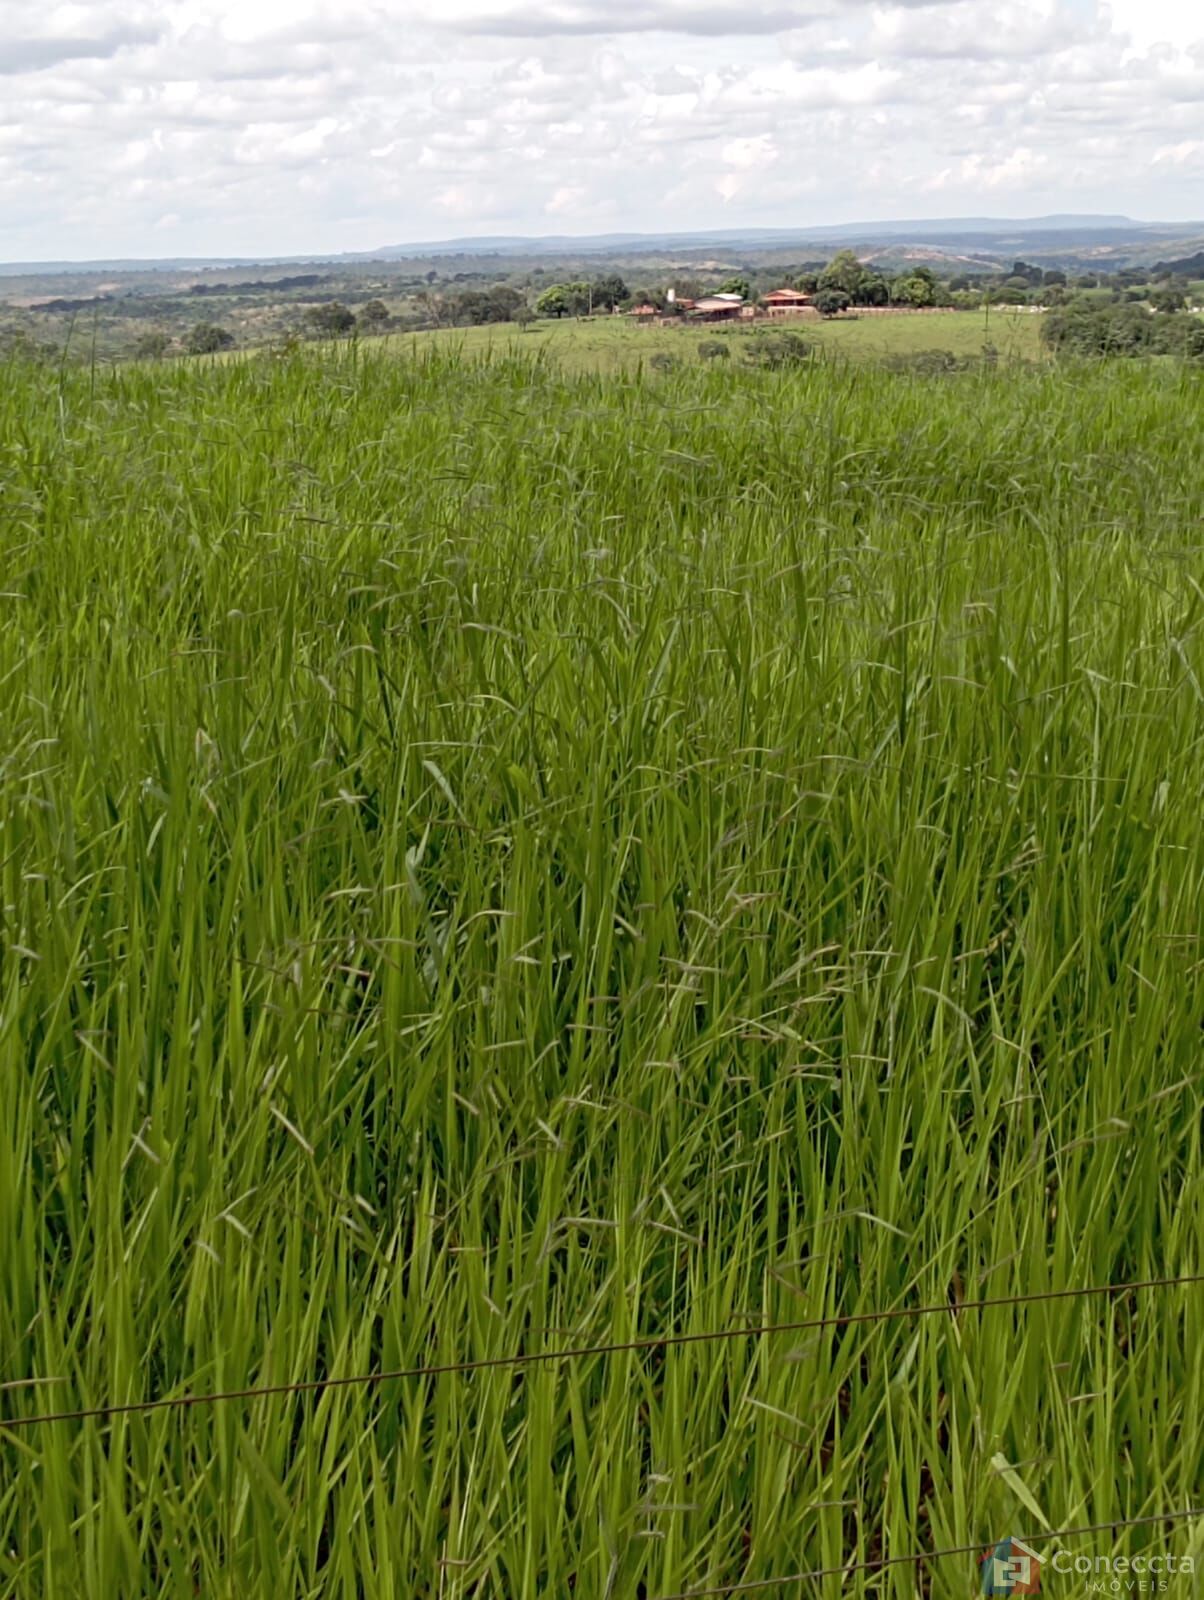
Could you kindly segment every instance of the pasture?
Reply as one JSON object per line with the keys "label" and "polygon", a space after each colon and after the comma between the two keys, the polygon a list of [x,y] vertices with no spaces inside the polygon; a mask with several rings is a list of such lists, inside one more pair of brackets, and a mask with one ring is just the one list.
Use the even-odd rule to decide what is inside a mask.
{"label": "pasture", "polygon": [[[975,1547],[1015,1534],[1183,1514],[1204,1483],[1204,1289],[1196,1283],[975,1309],[969,1303],[1199,1273],[1203,1236],[1204,742],[1204,375],[1168,363],[1073,369],[1015,362],[932,378],[837,361],[766,373],[733,361],[652,374],[627,360],[629,329],[561,364],[419,340],[416,361],[366,349],[99,371],[9,365],[0,395],[0,1591],[7,1595],[651,1600],[745,1583],[778,1597],[976,1593]],[[1071,1541],[1070,1551],[1204,1553],[1204,1525],[1156,1519]],[[704,1334],[706,1339],[359,1383],[372,1375]],[[318,1387],[89,1418],[32,1418],[175,1397],[318,1383]],[[887,320],[819,329],[835,343],[877,336]],[[962,1553],[926,1564],[879,1561],[952,1545]],[[772,1582],[853,1563],[850,1577]]]}
{"label": "pasture", "polygon": [[455,350],[467,356],[486,354],[548,355],[567,371],[613,373],[634,369],[660,355],[686,363],[697,361],[699,344],[722,341],[737,361],[756,337],[786,331],[797,333],[825,351],[859,360],[910,356],[939,349],[961,358],[979,356],[992,345],[1002,360],[1038,360],[1044,358],[1039,339],[1040,315],[995,307],[985,319],[982,312],[949,312],[832,318],[789,318],[746,326],[683,322],[678,326],[646,326],[625,316],[541,320],[524,329],[508,324],[390,336],[385,343],[394,351]]}

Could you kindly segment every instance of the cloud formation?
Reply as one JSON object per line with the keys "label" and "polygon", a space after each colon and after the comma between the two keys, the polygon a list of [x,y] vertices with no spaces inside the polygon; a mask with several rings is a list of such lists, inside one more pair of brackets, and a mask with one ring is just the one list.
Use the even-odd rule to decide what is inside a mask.
{"label": "cloud formation", "polygon": [[825,0],[781,0],[781,4],[758,0],[746,5],[736,0],[455,0],[437,19],[440,25],[463,33],[534,38],[558,34],[579,35],[677,34],[713,37],[772,35],[835,14]]}
{"label": "cloud formation", "polygon": [[80,60],[109,60],[124,49],[156,43],[161,35],[156,28],[116,22],[101,35],[46,34],[0,39],[0,76],[35,73],[68,62]]}
{"label": "cloud formation", "polygon": [[7,0],[0,54],[0,259],[139,255],[296,253],[372,247],[451,234],[581,232],[765,225],[790,227],[871,216],[1101,209],[1161,218],[1203,212],[1204,14],[1193,0],[551,0],[449,0],[421,13],[404,0],[94,0],[62,6]]}

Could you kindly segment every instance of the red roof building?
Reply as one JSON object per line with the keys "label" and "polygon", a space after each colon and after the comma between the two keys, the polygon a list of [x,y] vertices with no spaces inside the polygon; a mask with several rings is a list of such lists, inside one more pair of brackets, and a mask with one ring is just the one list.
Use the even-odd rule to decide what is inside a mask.
{"label": "red roof building", "polygon": [[741,316],[744,304],[741,296],[732,294],[717,294],[705,297],[692,303],[689,308],[689,314],[697,319],[713,321],[735,319]]}
{"label": "red roof building", "polygon": [[795,288],[784,287],[769,292],[760,298],[762,307],[769,316],[778,316],[812,310],[812,296]]}

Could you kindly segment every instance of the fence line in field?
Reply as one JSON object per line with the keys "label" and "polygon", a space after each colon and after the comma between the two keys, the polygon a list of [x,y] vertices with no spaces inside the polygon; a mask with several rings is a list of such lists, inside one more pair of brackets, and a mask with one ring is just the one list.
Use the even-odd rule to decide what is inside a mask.
{"label": "fence line in field", "polygon": [[[496,1370],[702,1344],[899,1321],[937,1315],[961,1316],[973,1312],[1192,1285],[1204,1283],[1204,1272],[1173,1277],[1162,1277],[960,1301],[949,1301],[759,1325],[647,1336],[627,1341],[531,1352],[227,1390],[167,1396],[0,1420],[0,1431],[11,1431],[60,1422],[76,1422],[287,1395],[311,1394],[358,1386],[369,1387],[389,1382]],[[0,1386],[2,1390],[43,1385],[55,1379],[34,1378]]]}

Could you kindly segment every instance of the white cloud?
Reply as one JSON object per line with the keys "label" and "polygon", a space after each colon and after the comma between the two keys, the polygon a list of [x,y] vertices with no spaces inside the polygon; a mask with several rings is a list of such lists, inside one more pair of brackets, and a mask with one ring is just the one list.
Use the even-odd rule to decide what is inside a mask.
{"label": "white cloud", "polygon": [[720,156],[726,164],[738,170],[760,169],[778,158],[778,152],[771,135],[766,133],[752,137],[733,140],[724,146]]}
{"label": "white cloud", "polygon": [[587,192],[583,187],[575,185],[565,185],[557,188],[543,209],[550,215],[572,215],[586,198]]}
{"label": "white cloud", "polygon": [[1115,29],[1143,50],[1162,44],[1180,47],[1204,39],[1204,23],[1196,0],[1107,0],[1106,10]]}
{"label": "white cloud", "polygon": [[1161,147],[1155,151],[1153,158],[1155,164],[1166,162],[1181,166],[1191,163],[1204,164],[1204,140],[1184,140],[1175,145]]}
{"label": "white cloud", "polygon": [[110,60],[126,49],[157,42],[160,36],[157,30],[148,26],[114,20],[112,24],[99,33],[67,30],[37,31],[22,35],[10,35],[0,39],[0,77],[33,74],[70,62],[85,60]]}
{"label": "white cloud", "polygon": [[926,4],[910,8],[894,5],[875,10],[871,46],[885,57],[981,62],[995,62],[1044,56],[1072,47],[1082,38],[1082,26],[1069,11],[1040,0],[1016,0],[1005,6],[979,0],[958,0],[949,4]]}
{"label": "white cloud", "polygon": [[913,214],[939,193],[941,213],[982,212],[986,195],[1012,214],[1050,210],[1123,210],[1160,217],[1204,211],[1199,182],[1204,149],[1204,13],[1195,0],[709,0],[449,0],[421,11],[414,0],[96,0],[74,5],[5,0],[0,75],[0,259],[152,254],[284,253],[359,248],[454,233],[624,229],[815,223],[858,216]]}
{"label": "white cloud", "polygon": [[991,191],[1023,189],[1039,185],[1048,171],[1050,163],[1049,158],[1026,147],[1020,147],[1008,152],[996,152],[985,155],[977,154],[964,158],[956,169],[945,169],[926,182],[923,187],[927,193],[949,189],[963,191],[969,188]]}
{"label": "white cloud", "polygon": [[830,0],[751,0],[746,5],[737,0],[450,0],[438,16],[441,25],[467,32],[525,37],[549,35],[597,35],[667,33],[707,36],[736,36],[774,34],[802,24],[815,17],[832,15]]}

